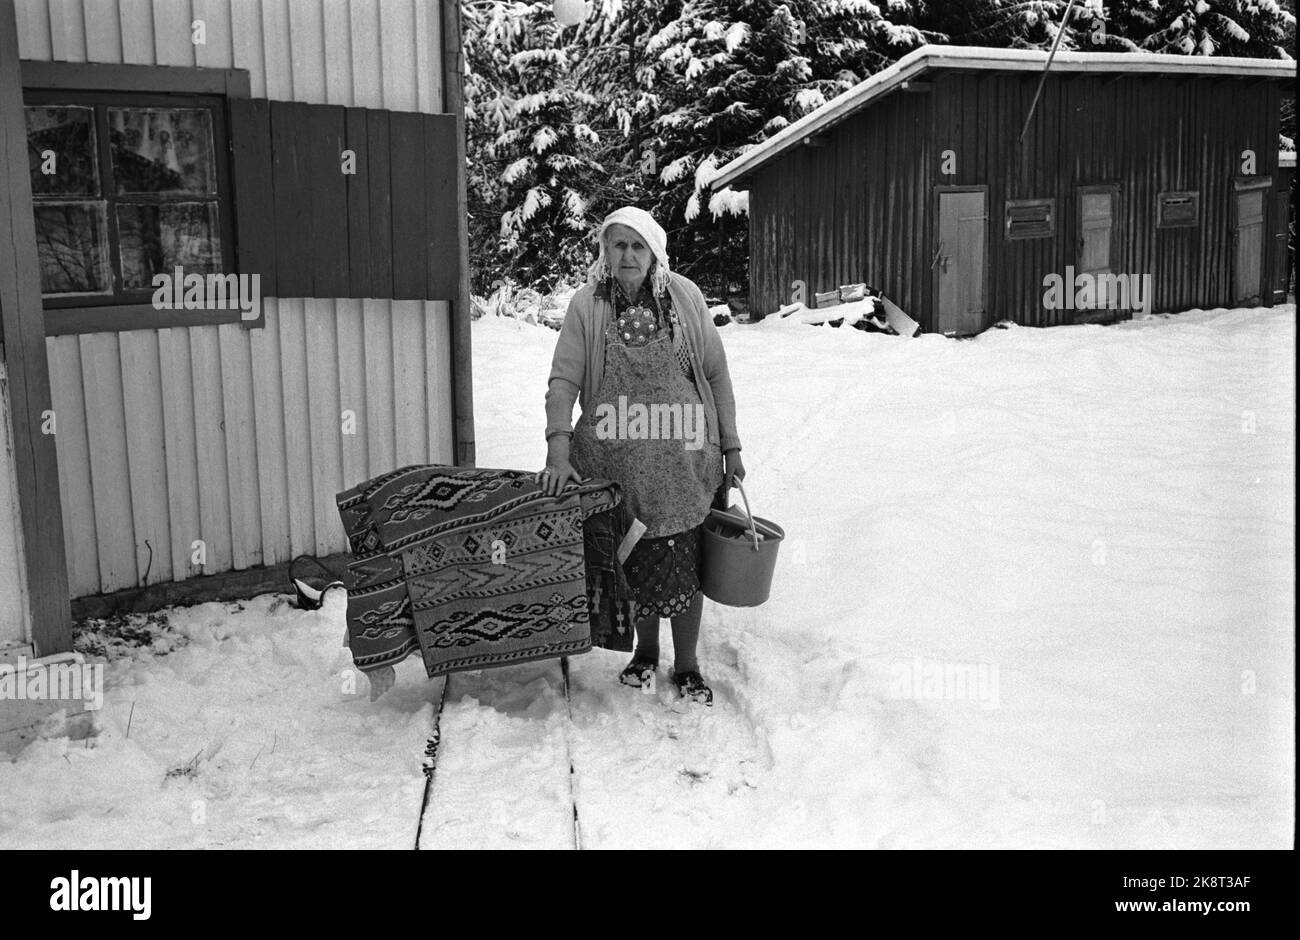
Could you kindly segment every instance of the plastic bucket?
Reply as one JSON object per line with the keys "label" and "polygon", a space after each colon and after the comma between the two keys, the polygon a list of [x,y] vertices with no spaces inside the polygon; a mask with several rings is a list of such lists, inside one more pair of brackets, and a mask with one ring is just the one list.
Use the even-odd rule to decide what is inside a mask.
{"label": "plastic bucket", "polygon": [[784,530],[775,523],[752,515],[744,489],[737,484],[744,501],[745,513],[743,518],[731,511],[712,510],[704,526],[702,542],[702,590],[705,596],[720,604],[738,607],[751,607],[761,605],[768,600],[779,547],[784,537]]}

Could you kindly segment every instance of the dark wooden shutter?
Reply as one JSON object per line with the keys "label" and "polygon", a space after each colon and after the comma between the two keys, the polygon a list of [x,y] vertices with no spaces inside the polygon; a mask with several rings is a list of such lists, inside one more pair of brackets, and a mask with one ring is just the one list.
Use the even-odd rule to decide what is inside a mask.
{"label": "dark wooden shutter", "polygon": [[[456,116],[386,111],[253,99],[231,99],[231,138],[238,265],[241,273],[261,273],[263,294],[284,297],[337,297],[454,300],[459,294],[458,231],[465,222],[456,211]],[[343,174],[343,152],[355,153],[355,174]]]}
{"label": "dark wooden shutter", "polygon": [[270,127],[270,102],[265,100],[233,98],[228,100],[230,108],[229,130],[234,191],[232,202],[235,210],[236,256],[238,272],[261,274],[262,293],[273,296],[277,266],[273,225],[269,224],[273,215],[272,154]]}
{"label": "dark wooden shutter", "polygon": [[[353,289],[371,289],[371,253],[373,244],[369,178],[369,167],[358,166],[358,177],[348,179],[347,192],[347,205],[349,241],[362,246],[372,246],[369,250],[353,250],[349,247],[348,260],[349,296],[355,296]],[[349,141],[367,141],[368,152],[368,136],[367,113],[364,109],[348,108],[345,112],[345,133]]]}
{"label": "dark wooden shutter", "polygon": [[369,248],[370,267],[367,288],[371,292],[363,296],[379,297],[392,293],[392,188],[390,182],[391,173],[388,159],[389,133],[389,113],[382,111],[364,111],[367,128],[368,153],[384,154],[384,159],[367,159],[367,198],[369,207],[371,241]]}
{"label": "dark wooden shutter", "polygon": [[426,285],[426,296],[456,300],[460,297],[460,229],[468,224],[458,200],[458,168],[457,127],[455,115],[436,115],[437,121],[424,120],[425,173],[429,192],[425,202],[426,211],[425,228],[430,244]]}
{"label": "dark wooden shutter", "polygon": [[[275,296],[305,297],[313,295],[312,232],[312,203],[316,195],[314,189],[325,190],[333,181],[312,179],[309,172],[308,105],[271,101],[270,120],[272,159],[272,201],[270,205],[269,227],[273,230],[277,262]],[[345,185],[341,175],[336,185]]]}
{"label": "dark wooden shutter", "polygon": [[394,112],[389,115],[389,165],[391,169],[392,203],[392,296],[404,298],[419,296],[425,291],[429,248],[426,239],[425,201],[428,196],[424,167],[425,160],[422,122],[419,114]]}

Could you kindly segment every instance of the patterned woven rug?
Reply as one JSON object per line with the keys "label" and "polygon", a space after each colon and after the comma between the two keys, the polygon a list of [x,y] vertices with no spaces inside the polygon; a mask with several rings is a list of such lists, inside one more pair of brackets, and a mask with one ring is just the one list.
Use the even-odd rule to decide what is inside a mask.
{"label": "patterned woven rug", "polygon": [[338,494],[337,503],[355,560],[349,566],[348,622],[351,649],[357,668],[370,669],[397,662],[419,647],[429,676],[587,652],[592,646],[584,557],[583,518],[618,505],[617,485],[594,480],[560,498],[544,496],[530,472],[437,466],[413,466],[396,471]]}

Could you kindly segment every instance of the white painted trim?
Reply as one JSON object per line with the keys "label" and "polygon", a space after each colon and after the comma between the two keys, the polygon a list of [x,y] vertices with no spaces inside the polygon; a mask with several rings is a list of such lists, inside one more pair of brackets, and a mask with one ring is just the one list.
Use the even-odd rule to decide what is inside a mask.
{"label": "white painted trim", "polygon": [[[884,70],[878,72],[724,165],[710,185],[716,191],[825,129],[841,121],[874,100],[894,90],[903,83],[933,69],[1041,72],[1050,54],[1037,50],[930,45],[918,48]],[[1058,52],[1052,63],[1053,73],[1129,73],[1231,76],[1286,80],[1295,78],[1296,61],[1224,57],[1220,58],[1146,53],[1106,53]]]}

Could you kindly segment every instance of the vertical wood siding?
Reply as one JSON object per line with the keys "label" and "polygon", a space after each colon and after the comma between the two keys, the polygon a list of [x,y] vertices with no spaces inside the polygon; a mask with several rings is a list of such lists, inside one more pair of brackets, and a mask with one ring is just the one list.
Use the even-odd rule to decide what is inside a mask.
{"label": "vertical wood siding", "polygon": [[[1116,273],[1152,275],[1152,311],[1231,305],[1234,187],[1244,149],[1255,151],[1258,177],[1275,174],[1279,83],[1232,78],[1062,74],[1048,78],[1024,143],[1017,140],[1038,83],[1038,74],[953,73],[932,72],[930,93],[896,92],[830,130],[824,147],[798,147],[756,173],[751,182],[751,304],[765,314],[790,301],[791,281],[805,280],[809,294],[861,279],[880,288],[929,330],[933,328],[934,187],[988,185],[988,322],[1005,317],[1030,326],[1073,322],[1077,311],[1043,309],[1043,278],[1077,262],[1078,185],[1118,183]],[[1058,228],[1053,238],[1007,241],[1002,224],[1006,200],[1055,198]],[[1196,228],[1156,228],[1155,207],[1159,191],[1199,190],[1202,216]],[[939,168],[944,150],[955,152],[957,175],[942,175]],[[1264,257],[1264,284],[1272,283],[1274,259]],[[1270,233],[1283,223],[1269,218]]]}
{"label": "vertical wood siding", "polygon": [[[265,328],[249,330],[237,324],[47,338],[72,596],[286,561],[298,553],[329,554],[346,549],[333,495],[350,485],[409,462],[452,462],[451,333],[446,302],[267,298]],[[426,0],[17,0],[20,54],[24,59],[248,69],[252,96],[358,108],[439,112],[441,108],[440,15]],[[191,42],[191,23],[201,18],[206,26],[206,45]],[[355,434],[342,433],[344,411],[355,415]],[[197,540],[206,547],[206,566],[195,565]]]}
{"label": "vertical wood siding", "polygon": [[929,94],[897,94],[883,100],[868,111],[833,128],[822,146],[797,148],[757,173],[751,182],[750,243],[751,306],[763,315],[791,302],[797,281],[805,284],[805,302],[813,306],[812,293],[862,281],[878,288],[908,312],[918,309],[922,301],[922,241],[929,225],[924,170],[932,153],[927,116]]}
{"label": "vertical wood siding", "polygon": [[[1023,145],[1016,142],[1036,88],[1037,76],[995,74],[973,82],[969,76],[943,74],[936,78],[931,120],[935,149],[953,146],[958,154],[956,178],[940,176],[937,161],[929,171],[929,184],[989,185],[989,320],[1006,317],[1027,325],[1045,326],[1073,322],[1079,311],[1043,309],[1044,276],[1062,274],[1078,260],[1078,186],[1111,183],[1119,185],[1117,273],[1151,275],[1153,311],[1232,305],[1232,228],[1235,178],[1241,175],[1242,151],[1254,150],[1260,178],[1276,173],[1278,82],[1253,83],[1247,79],[1140,75],[1082,75],[1070,73],[1048,79]],[[1055,237],[1012,241],[1006,238],[1002,219],[1007,199],[1055,198],[1058,212]],[[1157,193],[1185,189],[1200,192],[1200,220],[1194,228],[1156,228]]]}

